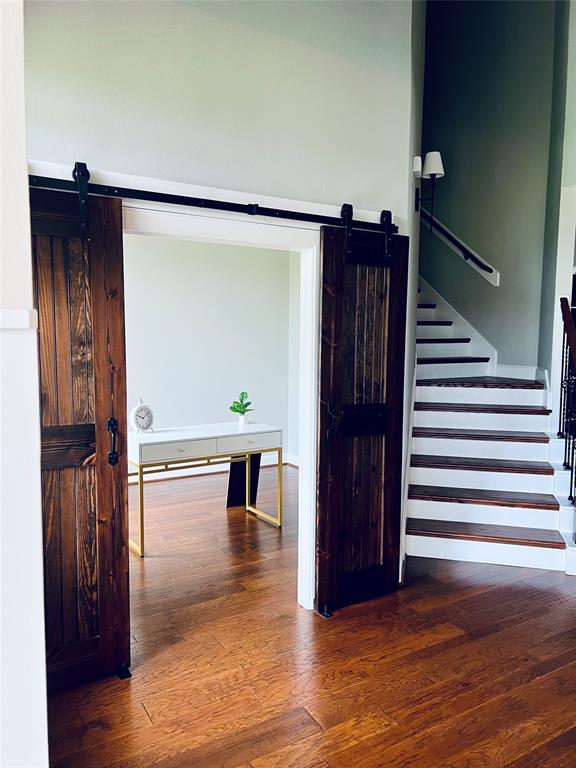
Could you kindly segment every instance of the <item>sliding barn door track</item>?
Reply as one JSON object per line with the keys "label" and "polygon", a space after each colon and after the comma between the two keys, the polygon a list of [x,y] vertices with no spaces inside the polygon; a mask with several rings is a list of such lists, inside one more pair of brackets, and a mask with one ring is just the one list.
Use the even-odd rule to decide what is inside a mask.
{"label": "sliding barn door track", "polygon": [[[349,204],[343,204],[340,217],[319,215],[302,211],[286,210],[262,206],[257,203],[241,203],[157,192],[145,190],[90,183],[90,173],[85,163],[77,162],[72,173],[72,180],[34,175],[29,175],[29,183],[32,187],[69,192],[78,195],[80,215],[83,229],[88,232],[89,228],[87,199],[89,195],[147,201],[159,203],[192,207],[209,210],[215,210],[276,219],[309,222],[329,226],[344,226],[349,234],[354,229],[359,229],[380,232],[385,236],[385,252],[390,253],[389,244],[390,238],[398,232],[398,227],[392,223],[392,212],[387,210],[381,211],[380,223],[357,221],[353,220],[353,207]],[[351,238],[347,239],[347,243],[351,243]]]}

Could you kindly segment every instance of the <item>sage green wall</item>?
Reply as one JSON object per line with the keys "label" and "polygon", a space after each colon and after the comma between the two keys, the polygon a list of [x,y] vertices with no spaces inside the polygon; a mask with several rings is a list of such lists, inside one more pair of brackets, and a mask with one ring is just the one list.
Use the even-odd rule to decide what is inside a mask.
{"label": "sage green wall", "polygon": [[318,202],[343,203],[378,210],[387,206],[405,221],[408,207],[412,3],[408,2],[253,2],[27,2],[25,20],[27,108],[29,158],[69,164],[82,159],[94,168]]}
{"label": "sage green wall", "polygon": [[421,239],[421,275],[499,350],[498,363],[536,366],[538,359],[542,265],[548,172],[554,48],[554,2],[512,2],[438,2],[428,3],[427,54],[424,101],[423,150],[441,149],[445,161],[446,177],[438,182],[436,216],[501,273],[501,286],[493,287],[423,228]]}
{"label": "sage green wall", "polygon": [[[556,274],[559,218],[565,148],[565,139],[569,137],[565,130],[567,99],[567,69],[569,42],[570,3],[565,0],[557,0],[556,5],[553,87],[552,94],[551,125],[546,213],[541,290],[540,319],[540,330],[538,354],[538,366],[544,369],[551,371],[553,337],[554,315],[559,309],[556,305]],[[569,285],[566,292],[570,291]]]}
{"label": "sage green wall", "polygon": [[568,60],[565,136],[563,176],[562,183],[564,187],[576,185],[576,0],[570,0]]}

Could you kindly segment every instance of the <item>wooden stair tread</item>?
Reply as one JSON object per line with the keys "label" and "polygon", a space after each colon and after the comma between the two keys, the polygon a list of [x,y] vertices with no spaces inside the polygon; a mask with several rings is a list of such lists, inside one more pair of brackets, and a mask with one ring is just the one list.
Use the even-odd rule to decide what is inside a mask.
{"label": "wooden stair tread", "polygon": [[409,518],[407,522],[407,534],[412,535],[507,544],[560,549],[565,549],[566,545],[561,535],[556,530],[460,522],[431,520],[415,518]]}
{"label": "wooden stair tread", "polygon": [[437,304],[433,303],[422,302],[417,304],[417,308],[420,309],[437,309]]}
{"label": "wooden stair tread", "polygon": [[469,337],[447,337],[443,338],[420,338],[416,339],[416,344],[452,344],[469,343],[472,339]]}
{"label": "wooden stair tread", "polygon": [[414,404],[415,411],[457,412],[501,414],[520,415],[549,415],[552,411],[542,406],[537,406],[523,405],[519,406],[498,404],[480,404],[458,403],[428,402],[423,402],[419,401]]}
{"label": "wooden stair tread", "polygon": [[438,387],[494,388],[515,389],[536,389],[541,390],[545,388],[543,382],[505,377],[483,376],[477,376],[475,377],[429,378],[416,380],[417,386]]}
{"label": "wooden stair tread", "polygon": [[550,438],[546,433],[542,432],[505,431],[495,430],[466,429],[450,428],[421,427],[413,427],[413,437],[424,438],[451,439],[472,440],[510,442],[533,443],[550,443]]}
{"label": "wooden stair tread", "polygon": [[489,357],[479,356],[457,356],[453,357],[421,357],[417,358],[417,363],[422,365],[427,364],[455,364],[478,363],[483,363],[491,361]]}
{"label": "wooden stair tread", "polygon": [[417,320],[417,326],[424,327],[436,326],[441,327],[448,327],[453,325],[453,321],[449,320]]}
{"label": "wooden stair tread", "polygon": [[495,490],[462,488],[442,486],[410,485],[408,497],[412,499],[449,503],[456,503],[541,509],[559,510],[560,504],[554,495],[550,494]]}
{"label": "wooden stair tread", "polygon": [[449,469],[468,471],[478,471],[512,473],[546,475],[554,475],[554,469],[550,463],[538,461],[499,459],[421,454],[413,454],[411,458],[411,466],[422,468]]}

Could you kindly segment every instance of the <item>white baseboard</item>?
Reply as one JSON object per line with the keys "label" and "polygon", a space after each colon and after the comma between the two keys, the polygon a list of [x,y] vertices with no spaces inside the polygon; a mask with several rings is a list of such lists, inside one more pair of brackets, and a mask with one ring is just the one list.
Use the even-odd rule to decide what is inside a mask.
{"label": "white baseboard", "polygon": [[[160,474],[152,474],[145,478],[145,483],[163,480],[175,479],[200,475],[228,473],[230,464],[226,463],[216,466],[204,466],[182,470],[170,471],[164,472]],[[261,467],[277,466],[276,453],[266,453],[262,455]],[[291,454],[283,454],[283,464],[288,464],[298,468],[299,466],[299,457]],[[137,484],[137,479],[134,475],[129,478],[129,485],[133,485]]]}

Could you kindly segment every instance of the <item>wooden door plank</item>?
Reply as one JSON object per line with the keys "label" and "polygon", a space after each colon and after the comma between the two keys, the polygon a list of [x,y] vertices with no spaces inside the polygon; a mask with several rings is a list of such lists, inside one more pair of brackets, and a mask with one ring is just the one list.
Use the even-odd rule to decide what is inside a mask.
{"label": "wooden door plank", "polygon": [[44,539],[44,588],[46,597],[45,602],[45,628],[47,657],[49,661],[58,653],[62,645],[63,636],[62,629],[62,592],[61,585],[62,581],[60,491],[58,471],[42,471],[43,517]]}
{"label": "wooden door plank", "polygon": [[69,269],[66,243],[65,239],[53,237],[52,242],[52,255],[53,263],[52,267],[54,298],[53,310],[54,314],[54,338],[56,353],[58,425],[68,425],[74,423],[73,415],[71,342],[70,323]]}
{"label": "wooden door plank", "polygon": [[[99,629],[102,645],[100,660],[102,675],[129,666],[130,652],[129,643],[128,530],[127,505],[127,432],[122,234],[122,200],[109,198],[90,198],[90,217],[104,222],[104,226],[93,233],[90,245],[90,278],[92,309],[92,325],[98,332],[93,334],[93,357],[95,388],[94,403],[96,419],[96,461],[95,465],[98,505],[97,547],[99,583],[108,587],[99,593]],[[107,417],[115,417],[118,423],[117,446],[119,461],[114,467],[107,462],[112,438],[107,430]]]}
{"label": "wooden door plank", "polygon": [[95,429],[94,424],[75,424],[62,426],[46,427],[41,429],[42,446],[41,459],[42,469],[57,469],[85,465],[93,456],[95,449]]}
{"label": "wooden door plank", "polygon": [[329,401],[341,402],[342,379],[340,375],[342,322],[344,243],[339,231],[333,228],[322,228],[321,236],[323,254],[322,269],[322,282],[319,419],[317,489],[317,569],[316,608],[320,613],[329,614],[334,604],[337,580],[337,547],[341,500],[341,452],[327,438],[328,430],[333,428],[333,421],[328,412]]}
{"label": "wooden door plank", "polygon": [[99,633],[99,618],[98,614],[100,587],[98,576],[96,524],[96,514],[85,514],[85,510],[96,510],[96,480],[94,467],[90,466],[80,470],[75,470],[76,525],[77,531],[77,571],[79,575],[77,593],[78,627],[79,637],[84,640],[94,637]]}
{"label": "wooden door plank", "polygon": [[94,378],[92,360],[92,314],[90,297],[89,266],[88,251],[80,239],[70,239],[68,244],[70,271],[69,286],[72,368],[73,414],[75,424],[93,423],[94,419]]}
{"label": "wooden door plank", "polygon": [[59,425],[57,396],[58,388],[58,381],[56,367],[56,347],[54,313],[54,292],[51,239],[46,236],[35,236],[35,242],[36,280],[37,288],[39,335],[39,353],[41,377],[41,390],[40,394],[41,414],[41,426]]}

